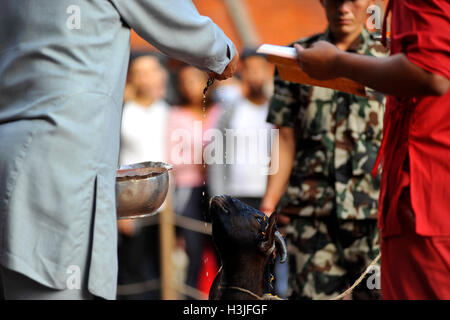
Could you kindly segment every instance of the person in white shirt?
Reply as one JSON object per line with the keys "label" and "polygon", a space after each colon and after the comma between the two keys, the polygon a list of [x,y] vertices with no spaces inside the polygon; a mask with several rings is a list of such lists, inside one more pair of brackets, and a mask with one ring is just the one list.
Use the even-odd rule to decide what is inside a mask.
{"label": "person in white shirt", "polygon": [[129,74],[129,81],[134,89],[134,96],[132,100],[125,103],[123,111],[121,133],[120,164],[129,164],[147,161],[166,161],[166,149],[167,121],[169,106],[164,100],[166,92],[167,76],[167,72],[161,64],[156,56],[145,55],[137,58],[131,63]]}
{"label": "person in white shirt", "polygon": [[[159,162],[167,162],[167,152],[166,148],[169,107],[165,100],[168,75],[166,70],[161,64],[158,57],[154,55],[143,55],[136,58],[131,62],[128,77],[129,84],[133,89],[133,98],[126,102],[123,110],[121,132],[121,143],[119,161],[121,165],[150,161]],[[144,226],[137,220],[118,220],[118,226],[120,234],[119,251],[119,284],[127,284],[151,280],[158,277],[158,235],[156,226]],[[120,299],[155,299],[160,298],[156,292],[148,292],[143,294],[128,296],[119,296]]]}

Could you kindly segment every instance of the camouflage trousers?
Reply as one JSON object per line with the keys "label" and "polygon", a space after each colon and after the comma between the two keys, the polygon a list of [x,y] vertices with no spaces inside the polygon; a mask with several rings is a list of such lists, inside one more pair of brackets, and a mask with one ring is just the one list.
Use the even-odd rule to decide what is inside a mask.
{"label": "camouflage trousers", "polygon": [[[287,298],[292,299],[329,299],[338,295],[344,291],[354,283],[366,269],[379,252],[379,238],[376,220],[338,220],[335,214],[329,217],[313,218],[295,217],[285,228],[288,245],[288,259],[289,269]],[[379,265],[369,272],[366,277],[354,290],[352,294],[352,299],[380,299],[381,294],[379,286]]]}

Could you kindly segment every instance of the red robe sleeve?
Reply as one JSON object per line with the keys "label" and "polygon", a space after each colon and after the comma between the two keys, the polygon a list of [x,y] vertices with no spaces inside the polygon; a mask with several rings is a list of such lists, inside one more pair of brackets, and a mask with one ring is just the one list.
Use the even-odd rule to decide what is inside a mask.
{"label": "red robe sleeve", "polygon": [[390,0],[393,1],[398,1],[395,16],[392,27],[396,29],[396,41],[400,46],[399,51],[404,53],[411,62],[424,69],[432,73],[440,75],[450,79],[450,0]]}

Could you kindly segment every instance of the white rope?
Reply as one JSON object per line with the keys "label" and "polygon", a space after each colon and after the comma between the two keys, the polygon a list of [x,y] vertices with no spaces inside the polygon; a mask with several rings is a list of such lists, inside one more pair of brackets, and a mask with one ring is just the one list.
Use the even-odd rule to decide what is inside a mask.
{"label": "white rope", "polygon": [[352,292],[357,285],[359,285],[370,270],[379,260],[381,256],[381,254],[380,252],[377,256],[370,264],[366,269],[364,273],[359,277],[351,287],[336,297],[329,299],[332,300],[339,300],[352,293]]}
{"label": "white rope", "polygon": [[242,292],[250,295],[258,300],[285,300],[283,299],[278,297],[278,296],[270,294],[265,294],[262,296],[260,296],[249,290],[239,287],[232,286],[222,287],[222,286],[218,288],[225,289],[230,289]]}
{"label": "white rope", "polygon": [[[376,258],[375,258],[361,275],[354,283],[351,287],[339,295],[335,297],[330,299],[331,300],[339,300],[352,293],[355,287],[359,285],[367,274],[371,269],[374,265],[375,266],[381,257],[381,253],[379,253]],[[220,287],[222,288],[226,288],[235,290],[240,291],[246,293],[250,295],[258,300],[286,300],[270,294],[265,294],[262,296],[260,296],[249,290],[243,288],[231,286],[227,287]]]}

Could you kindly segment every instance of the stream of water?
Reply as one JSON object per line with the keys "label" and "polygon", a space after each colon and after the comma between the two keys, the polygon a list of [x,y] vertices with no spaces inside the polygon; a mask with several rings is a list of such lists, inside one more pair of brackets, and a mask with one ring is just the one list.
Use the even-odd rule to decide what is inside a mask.
{"label": "stream of water", "polygon": [[[206,119],[206,103],[207,105],[206,96],[207,92],[210,87],[214,84],[215,80],[213,77],[209,77],[207,81],[206,85],[203,91],[202,109],[203,111],[203,119]],[[205,201],[205,203],[208,203],[206,198],[205,197],[206,195],[204,190],[202,193],[203,201]],[[205,161],[203,158],[202,164],[204,169],[206,169],[206,166]],[[207,186],[206,185],[206,175],[205,175],[203,183],[203,187]],[[207,227],[207,223],[205,221],[205,227]],[[204,140],[202,143],[204,147]]]}

